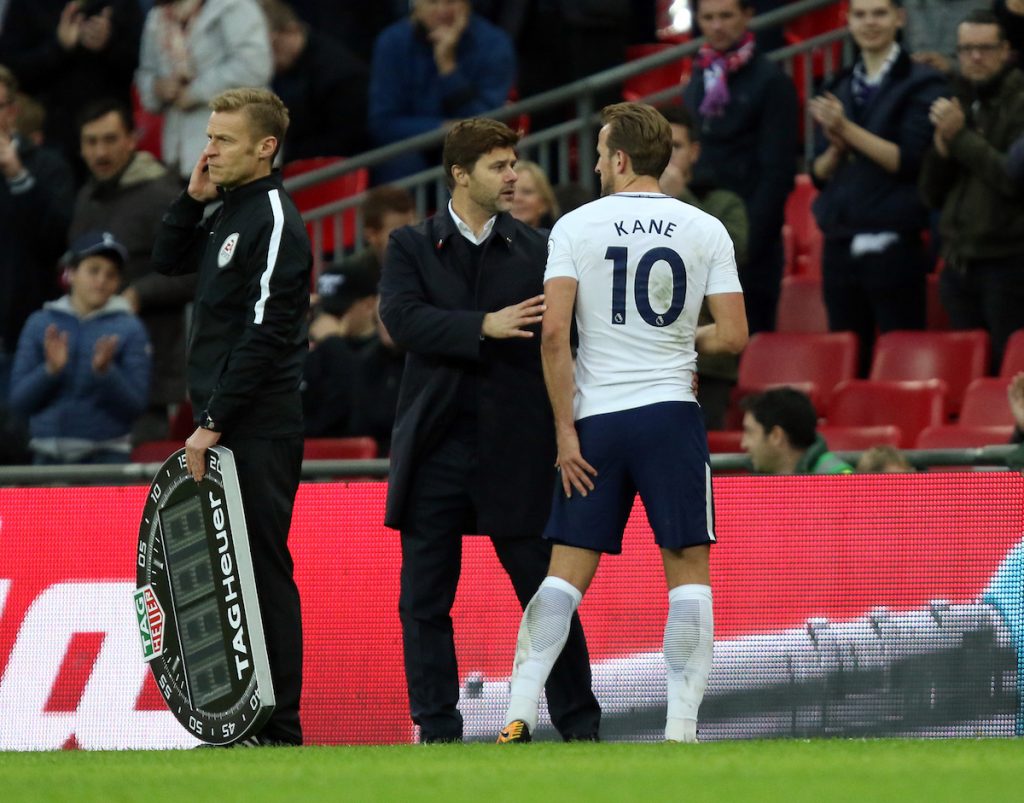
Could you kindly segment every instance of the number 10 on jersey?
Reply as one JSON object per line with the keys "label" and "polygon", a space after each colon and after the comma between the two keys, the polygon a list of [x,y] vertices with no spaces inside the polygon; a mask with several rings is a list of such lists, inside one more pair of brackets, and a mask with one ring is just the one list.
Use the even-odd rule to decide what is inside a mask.
{"label": "number 10 on jersey", "polygon": [[[646,323],[655,327],[668,326],[678,318],[684,307],[686,292],[686,269],[681,256],[675,251],[666,247],[655,247],[645,252],[639,259],[634,280],[634,296],[637,312]],[[623,246],[609,246],[604,257],[613,263],[612,304],[612,324],[625,325],[627,319],[626,298],[628,248]],[[662,261],[670,267],[672,277],[670,302],[667,309],[660,313],[655,311],[651,302],[651,274],[654,267]]]}

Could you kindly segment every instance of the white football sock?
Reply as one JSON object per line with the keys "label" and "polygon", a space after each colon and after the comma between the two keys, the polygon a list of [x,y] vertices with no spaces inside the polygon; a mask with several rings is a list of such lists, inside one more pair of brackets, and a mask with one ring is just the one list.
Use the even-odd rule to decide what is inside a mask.
{"label": "white football sock", "polygon": [[524,720],[532,731],[536,729],[538,717],[538,701],[545,683],[567,640],[572,617],[582,598],[582,593],[564,579],[548,576],[542,583],[524,611],[518,635],[511,684],[511,698],[504,724],[520,719]]}
{"label": "white football sock", "polygon": [[696,742],[697,713],[704,694],[711,668],[713,648],[713,626],[712,593],[708,585],[688,584],[672,588],[669,593],[670,606],[665,629],[663,650],[667,669],[667,716],[665,738],[670,741]]}

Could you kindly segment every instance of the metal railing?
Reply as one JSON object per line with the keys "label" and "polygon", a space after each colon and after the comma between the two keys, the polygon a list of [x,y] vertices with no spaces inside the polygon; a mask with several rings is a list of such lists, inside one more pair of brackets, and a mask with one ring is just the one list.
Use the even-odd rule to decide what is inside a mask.
{"label": "metal railing", "polygon": [[[591,181],[595,160],[596,131],[599,115],[596,98],[601,92],[620,86],[629,79],[664,65],[680,62],[680,83],[639,99],[647,103],[664,103],[678,100],[685,85],[681,61],[695,55],[705,40],[701,38],[658,52],[552,90],[487,112],[483,116],[510,121],[573,104],[574,112],[570,120],[526,135],[520,143],[520,157],[538,162],[556,185],[574,180]],[[768,58],[781,65],[801,87],[804,99],[812,95],[817,75],[828,78],[851,60],[851,48],[846,45],[847,31],[843,27],[768,54]],[[312,186],[351,172],[371,168],[408,153],[441,146],[446,131],[439,129],[357,155],[338,163],[288,179],[284,185],[291,191]],[[343,212],[360,207],[366,193],[359,193],[305,212],[303,218],[312,225],[315,257],[319,271],[326,226],[333,227],[335,244],[343,242]],[[407,188],[413,195],[420,218],[445,204],[448,197],[442,167],[438,166],[392,182],[397,186]],[[837,0],[800,0],[753,19],[749,28],[755,31],[787,22],[817,9],[838,5]],[[805,111],[803,122],[804,157],[810,159],[813,146],[813,122]],[[354,250],[364,245],[362,217],[357,212],[352,237]]]}
{"label": "metal railing", "polygon": [[[0,487],[28,486],[97,485],[133,485],[150,483],[160,468],[161,463],[131,463],[116,465],[16,466],[0,466]],[[1024,464],[1024,446],[1007,444],[964,449],[908,450],[901,452],[916,469],[962,467],[1004,470],[1008,469],[1019,470]],[[387,479],[390,462],[386,459],[361,460],[306,460],[302,466],[302,481]],[[747,454],[714,454],[709,457],[714,472],[749,472],[753,469]],[[855,465],[862,451],[837,451],[839,457]]]}

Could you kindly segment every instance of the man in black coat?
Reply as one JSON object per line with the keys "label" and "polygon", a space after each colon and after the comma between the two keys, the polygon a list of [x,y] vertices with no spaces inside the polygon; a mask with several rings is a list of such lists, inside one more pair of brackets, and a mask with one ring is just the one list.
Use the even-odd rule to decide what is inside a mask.
{"label": "man in black coat", "polygon": [[748,26],[754,12],[754,0],[700,0],[695,9],[706,40],[694,62],[693,76],[683,93],[683,103],[699,123],[702,157],[695,169],[695,179],[738,194],[745,201],[749,222],[748,259],[739,267],[750,333],[774,330],[784,261],[781,231],[786,200],[794,185],[799,121],[797,95],[791,79],[777,66],[766,59]]}
{"label": "man in black coat", "polygon": [[[517,134],[500,122],[472,118],[454,125],[444,143],[444,167],[452,198],[447,208],[420,224],[393,233],[381,280],[381,317],[398,346],[408,352],[393,433],[386,524],[401,531],[402,557],[400,608],[411,714],[423,742],[461,740],[458,674],[450,614],[459,577],[462,535],[486,533],[524,606],[545,576],[551,548],[539,537],[547,518],[553,492],[555,448],[552,417],[543,381],[539,344],[546,237],[508,215],[514,195]],[[580,622],[574,617],[568,643],[546,687],[552,721],[564,739],[596,739],[601,710],[591,691],[589,659]]]}

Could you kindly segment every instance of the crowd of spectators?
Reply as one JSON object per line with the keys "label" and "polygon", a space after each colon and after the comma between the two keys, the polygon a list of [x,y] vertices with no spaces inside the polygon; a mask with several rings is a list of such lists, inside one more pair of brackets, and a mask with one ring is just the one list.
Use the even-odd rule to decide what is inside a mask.
{"label": "crowd of spectators", "polygon": [[[186,319],[195,279],[158,276],[148,262],[156,227],[206,141],[207,100],[232,85],[271,86],[292,113],[281,161],[348,156],[420,134],[622,63],[628,44],[655,39],[655,0],[384,0],[367,7],[315,0],[9,0],[0,5],[0,321],[0,428],[12,427],[5,415],[30,420],[35,444],[38,412],[14,401],[11,373],[26,322],[35,312],[70,315],[77,262],[64,252],[84,235],[103,231],[116,242],[116,312],[137,318],[144,330],[152,374],[129,428],[131,443],[167,438],[169,421],[184,398]],[[752,332],[773,330],[784,266],[783,213],[797,172],[807,170],[819,189],[813,212],[823,236],[823,291],[830,329],[857,333],[866,370],[876,332],[924,328],[926,277],[941,256],[941,299],[954,328],[984,328],[991,334],[995,366],[1011,333],[1024,325],[1024,78],[1018,67],[1024,46],[1024,0],[996,0],[988,8],[956,0],[849,0],[848,22],[857,60],[805,100],[817,134],[812,163],[800,164],[799,96],[790,77],[766,57],[781,31],[750,32],[750,20],[780,3],[748,0],[700,0],[693,9],[695,29],[706,37],[677,103],[663,108],[673,130],[673,158],[661,181],[662,190],[721,219],[733,240]],[[309,436],[372,435],[386,451],[402,360],[375,313],[380,266],[391,231],[417,220],[412,196],[387,183],[436,164],[436,153],[408,152],[374,170],[373,188],[361,210],[366,248],[326,266],[317,287],[305,392]],[[586,176],[554,188],[540,165],[522,161],[513,216],[541,230],[594,194]],[[736,378],[737,360],[700,358],[698,390],[709,428],[722,427]],[[161,141],[156,154],[140,149],[134,119],[145,111],[161,119]],[[60,351],[56,339],[33,330],[38,354]],[[568,108],[535,116],[535,128],[564,119]]]}

